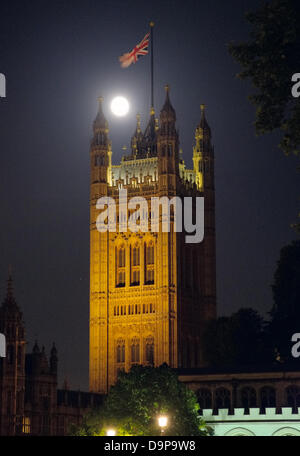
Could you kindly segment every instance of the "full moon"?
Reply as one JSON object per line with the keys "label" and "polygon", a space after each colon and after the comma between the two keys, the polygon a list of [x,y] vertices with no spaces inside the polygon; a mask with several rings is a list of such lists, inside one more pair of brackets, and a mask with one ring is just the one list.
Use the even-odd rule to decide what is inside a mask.
{"label": "full moon", "polygon": [[128,113],[129,109],[129,104],[127,99],[121,96],[118,96],[114,98],[111,103],[111,111],[117,116],[122,117],[120,116],[124,116]]}

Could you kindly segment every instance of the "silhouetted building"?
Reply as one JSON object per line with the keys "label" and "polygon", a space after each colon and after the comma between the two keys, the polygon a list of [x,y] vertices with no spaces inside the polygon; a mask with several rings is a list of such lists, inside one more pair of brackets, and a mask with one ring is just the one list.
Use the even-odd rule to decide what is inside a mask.
{"label": "silhouetted building", "polygon": [[19,435],[23,434],[40,435],[67,435],[71,424],[80,424],[83,416],[90,408],[99,406],[102,402],[102,396],[97,394],[57,388],[57,373],[58,361],[57,350],[54,344],[51,350],[49,361],[44,348],[40,349],[36,341],[31,354],[26,354],[25,329],[22,314],[13,296],[12,280],[9,276],[6,297],[0,309],[0,332],[6,336],[6,358],[0,358],[0,435]]}

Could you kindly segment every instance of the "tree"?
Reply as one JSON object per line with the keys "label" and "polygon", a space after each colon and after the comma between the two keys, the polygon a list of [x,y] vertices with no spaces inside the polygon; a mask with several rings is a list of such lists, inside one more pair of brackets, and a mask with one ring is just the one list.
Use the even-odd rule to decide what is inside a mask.
{"label": "tree", "polygon": [[274,276],[274,281],[272,287],[274,304],[271,310],[271,320],[269,329],[270,335],[274,349],[278,350],[281,356],[285,359],[289,359],[291,350],[291,336],[295,333],[300,332],[300,241],[296,240],[281,249],[280,256]]}
{"label": "tree", "polygon": [[268,348],[265,342],[265,324],[263,318],[254,310],[250,308],[243,308],[228,317],[221,317],[210,322],[206,329],[203,342],[204,346],[205,360],[210,366],[223,367],[227,367],[258,364],[268,359]]}
{"label": "tree", "polygon": [[295,98],[291,96],[292,75],[300,72],[300,5],[298,0],[273,0],[264,4],[258,11],[246,14],[246,18],[252,27],[250,42],[237,44],[231,43],[229,47],[229,52],[242,65],[242,72],[237,75],[242,79],[250,79],[257,91],[249,97],[250,101],[257,106],[255,126],[257,134],[263,134],[280,128],[283,132],[283,137],[279,145],[287,155],[292,152],[298,154],[300,143],[300,98]]}
{"label": "tree", "polygon": [[158,415],[163,414],[168,415],[168,424],[164,435],[183,436],[209,435],[211,433],[198,413],[199,407],[195,393],[178,380],[176,373],[165,364],[157,368],[138,365],[132,367],[128,373],[120,372],[117,383],[111,387],[102,408],[93,411],[85,417],[82,426],[72,431],[77,435],[105,435],[108,428],[113,427],[118,435],[146,435],[151,436],[160,435],[160,430],[158,424]]}

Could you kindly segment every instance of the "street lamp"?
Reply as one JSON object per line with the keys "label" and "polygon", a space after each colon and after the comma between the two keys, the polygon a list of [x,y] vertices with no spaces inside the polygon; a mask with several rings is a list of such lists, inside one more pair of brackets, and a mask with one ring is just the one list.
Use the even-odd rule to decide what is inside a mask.
{"label": "street lamp", "polygon": [[116,435],[116,431],[113,429],[108,429],[106,433],[107,436],[115,436]]}
{"label": "street lamp", "polygon": [[158,423],[161,429],[161,435],[165,434],[164,433],[164,431],[167,425],[168,420],[167,416],[159,416],[158,419]]}

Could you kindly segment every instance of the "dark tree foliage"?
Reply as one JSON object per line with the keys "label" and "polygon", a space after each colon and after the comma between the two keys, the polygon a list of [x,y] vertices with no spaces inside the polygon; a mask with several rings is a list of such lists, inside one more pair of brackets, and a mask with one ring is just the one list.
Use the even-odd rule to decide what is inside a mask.
{"label": "dark tree foliage", "polygon": [[178,380],[177,374],[165,364],[157,368],[138,365],[132,367],[128,373],[121,372],[116,383],[110,390],[103,407],[98,410],[94,410],[84,418],[83,425],[73,431],[74,435],[105,435],[108,428],[113,427],[118,435],[145,435],[151,436],[160,435],[160,429],[158,425],[158,418],[161,413],[168,416],[168,425],[164,433],[165,435],[182,436],[208,435],[211,433],[198,413],[199,407],[195,393]]}
{"label": "dark tree foliage", "polygon": [[211,367],[220,367],[243,366],[257,364],[270,360],[264,332],[265,324],[263,318],[254,310],[250,308],[243,308],[228,317],[221,317],[210,322],[207,327],[205,332],[203,341],[204,345],[205,360]]}
{"label": "dark tree foliage", "polygon": [[271,321],[269,330],[272,341],[273,347],[277,349],[283,359],[287,360],[291,359],[291,338],[294,333],[300,333],[300,240],[291,242],[291,244],[282,248],[276,271],[274,277],[274,281],[272,287],[274,304],[271,313]]}
{"label": "dark tree foliage", "polygon": [[257,12],[246,13],[246,18],[251,25],[250,42],[229,45],[229,51],[236,61],[242,65],[242,71],[237,75],[242,79],[250,79],[257,91],[248,98],[257,106],[255,126],[257,134],[263,134],[278,129],[282,130],[283,134],[280,146],[286,154],[293,152],[298,154],[300,143],[300,98],[293,98],[291,94],[291,88],[293,84],[291,80],[293,74],[300,72],[300,0],[273,0],[265,3]]}

